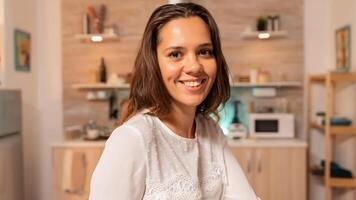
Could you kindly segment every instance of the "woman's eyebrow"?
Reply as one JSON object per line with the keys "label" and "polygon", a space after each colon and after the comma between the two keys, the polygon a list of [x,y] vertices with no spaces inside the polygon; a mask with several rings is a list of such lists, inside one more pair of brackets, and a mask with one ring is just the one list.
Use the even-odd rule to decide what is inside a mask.
{"label": "woman's eyebrow", "polygon": [[[184,47],[180,46],[169,46],[171,47],[167,47],[165,50],[164,48],[164,51],[171,50],[181,50],[185,49]],[[209,47],[211,47],[213,46],[212,43],[204,43],[197,46],[200,48]]]}
{"label": "woman's eyebrow", "polygon": [[202,47],[212,47],[213,46],[212,43],[204,43],[199,45],[200,49]]}
{"label": "woman's eyebrow", "polygon": [[164,51],[171,50],[181,50],[185,48],[181,46],[169,46],[171,47],[166,47],[168,48],[164,49]]}

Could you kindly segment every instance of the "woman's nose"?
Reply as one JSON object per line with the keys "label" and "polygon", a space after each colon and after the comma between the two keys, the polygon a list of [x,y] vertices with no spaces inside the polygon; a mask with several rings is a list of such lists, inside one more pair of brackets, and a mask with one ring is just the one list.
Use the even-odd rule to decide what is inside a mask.
{"label": "woman's nose", "polygon": [[203,67],[201,63],[199,61],[198,57],[195,55],[192,55],[188,56],[185,66],[185,71],[188,75],[190,73],[194,74],[199,73],[202,71]]}

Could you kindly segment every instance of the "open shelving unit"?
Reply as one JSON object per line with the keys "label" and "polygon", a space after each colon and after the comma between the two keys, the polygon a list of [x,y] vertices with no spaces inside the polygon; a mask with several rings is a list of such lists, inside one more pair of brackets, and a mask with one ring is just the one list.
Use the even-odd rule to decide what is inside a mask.
{"label": "open shelving unit", "polygon": [[[325,200],[332,200],[332,188],[356,189],[356,178],[337,178],[331,177],[330,170],[330,163],[332,159],[333,155],[333,139],[338,136],[356,136],[356,125],[348,126],[331,126],[330,121],[331,117],[335,114],[336,92],[337,88],[336,85],[340,83],[346,83],[356,84],[356,73],[344,73],[330,72],[323,75],[310,75],[308,78],[307,88],[308,92],[308,136],[308,142],[311,146],[311,141],[310,136],[313,129],[315,129],[324,134],[325,138],[324,150],[325,152],[325,170],[324,174],[325,196]],[[312,117],[312,86],[315,84],[320,84],[324,86],[326,91],[325,120],[325,125],[320,125],[315,123],[311,121]]]}

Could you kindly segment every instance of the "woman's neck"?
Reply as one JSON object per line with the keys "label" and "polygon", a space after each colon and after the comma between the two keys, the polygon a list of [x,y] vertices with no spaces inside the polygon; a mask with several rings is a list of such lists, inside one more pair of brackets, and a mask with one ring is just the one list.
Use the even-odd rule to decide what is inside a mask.
{"label": "woman's neck", "polygon": [[179,105],[172,103],[172,106],[169,114],[159,119],[163,122],[175,133],[183,137],[188,138],[194,138],[195,136],[195,119],[196,107],[179,106]]}

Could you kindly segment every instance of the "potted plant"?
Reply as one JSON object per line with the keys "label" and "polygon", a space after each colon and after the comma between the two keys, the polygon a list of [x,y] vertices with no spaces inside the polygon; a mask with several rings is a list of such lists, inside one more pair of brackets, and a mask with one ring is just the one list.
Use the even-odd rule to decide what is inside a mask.
{"label": "potted plant", "polygon": [[257,19],[257,24],[256,26],[258,31],[264,31],[266,30],[267,20],[265,17],[261,16]]}

